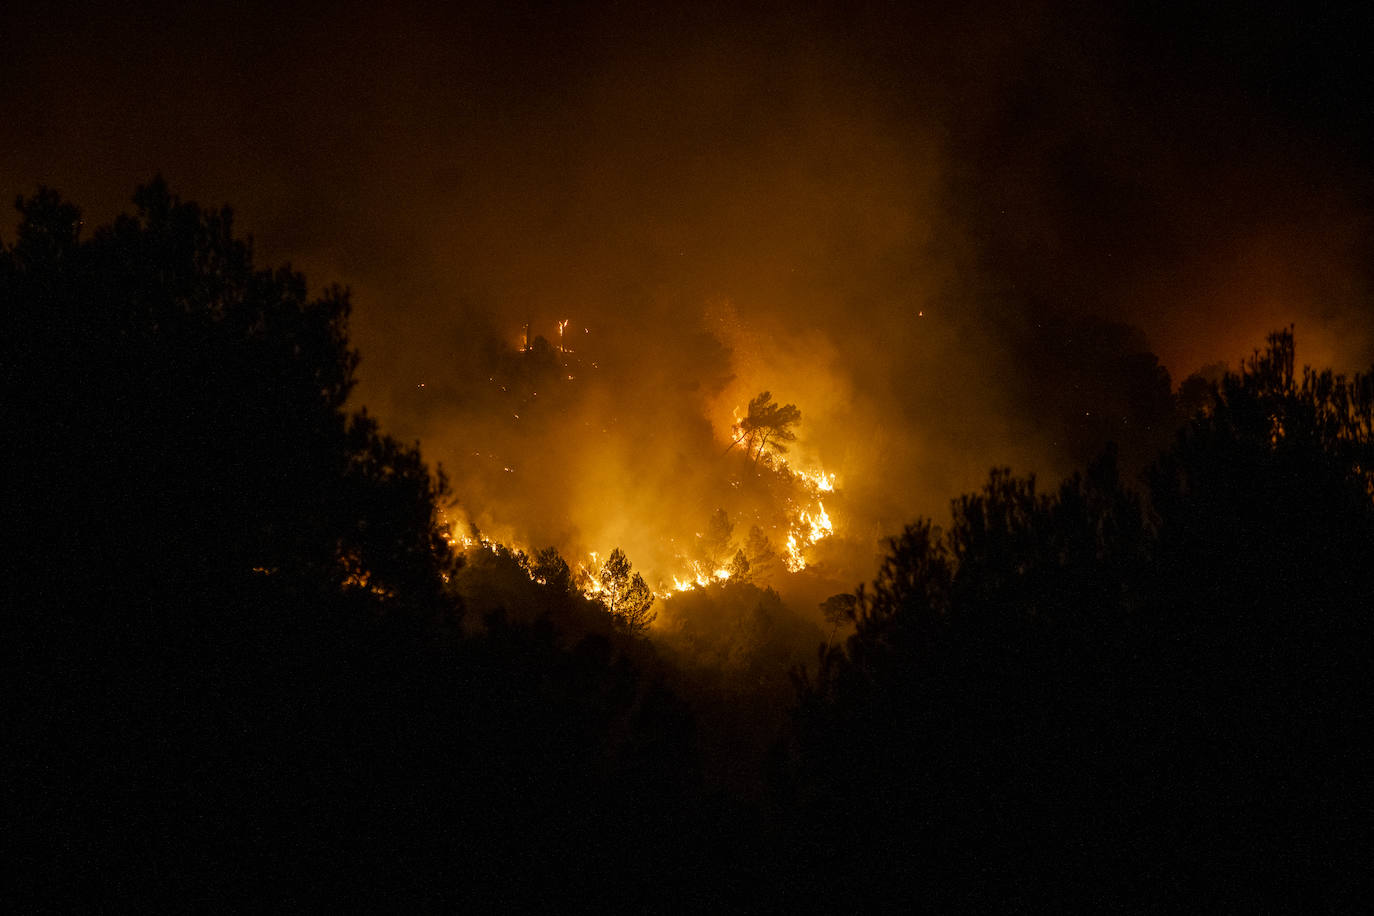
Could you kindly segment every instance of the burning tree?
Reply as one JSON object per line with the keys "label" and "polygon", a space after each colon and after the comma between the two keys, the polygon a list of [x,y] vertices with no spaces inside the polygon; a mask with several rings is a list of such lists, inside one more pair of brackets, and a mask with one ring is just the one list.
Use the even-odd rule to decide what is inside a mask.
{"label": "burning tree", "polygon": [[621,548],[615,548],[597,574],[601,589],[597,596],[618,623],[632,634],[639,634],[646,630],[657,617],[657,612],[651,611],[655,598],[641,574],[632,571],[632,565]]}
{"label": "burning tree", "polygon": [[835,633],[840,627],[854,624],[857,618],[859,606],[859,599],[857,595],[849,593],[843,593],[830,596],[819,605],[824,619],[832,626],[829,639],[833,640]]}
{"label": "burning tree", "polygon": [[744,547],[751,576],[765,582],[774,575],[779,564],[779,557],[771,541],[759,525],[755,525],[750,528]]}
{"label": "burning tree", "polygon": [[771,391],[763,391],[749,402],[746,416],[737,422],[734,428],[735,437],[726,452],[738,444],[743,443],[750,458],[758,462],[771,448],[771,453],[784,454],[787,450],[786,444],[796,440],[796,434],[792,429],[801,419],[800,410],[794,404],[780,405],[773,402]]}

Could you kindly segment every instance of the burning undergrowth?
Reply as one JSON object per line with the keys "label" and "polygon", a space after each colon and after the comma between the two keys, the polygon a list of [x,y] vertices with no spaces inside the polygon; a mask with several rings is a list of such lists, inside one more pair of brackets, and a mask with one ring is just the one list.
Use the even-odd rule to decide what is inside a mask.
{"label": "burning undergrowth", "polygon": [[568,586],[603,603],[616,604],[637,578],[655,599],[730,582],[786,591],[807,582],[806,592],[839,590],[868,571],[844,568],[831,544],[843,531],[845,500],[841,474],[809,462],[802,408],[762,392],[724,416],[719,406],[733,382],[732,351],[707,332],[673,339],[639,338],[626,356],[624,334],[610,333],[605,344],[593,329],[559,319],[545,336],[526,324],[514,335],[491,335],[447,378],[419,384],[419,397],[435,397],[467,432],[460,447],[439,451],[456,493],[446,512],[450,538],[457,547],[507,555],[531,578],[542,583],[550,576],[539,557],[566,562]]}

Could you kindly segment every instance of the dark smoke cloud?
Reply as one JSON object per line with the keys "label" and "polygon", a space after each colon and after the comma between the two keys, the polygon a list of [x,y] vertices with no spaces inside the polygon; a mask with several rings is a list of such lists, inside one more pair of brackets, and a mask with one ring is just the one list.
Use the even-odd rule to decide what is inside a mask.
{"label": "dark smoke cloud", "polygon": [[[1358,88],[1364,22],[1278,11],[1178,16],[1161,7],[1007,4],[913,11],[896,4],[719,6],[711,3],[490,6],[205,7],[112,5],[73,13],[18,3],[6,10],[1,186],[13,196],[41,182],[59,187],[101,222],[156,170],[186,197],[234,204],[265,261],[290,259],[317,283],[339,278],[355,289],[354,335],[364,354],[359,400],[447,467],[467,510],[492,533],[576,552],[624,544],[643,566],[666,566],[718,506],[754,512],[722,450],[734,408],[764,388],[804,412],[796,461],[840,474],[836,516],[854,549],[832,563],[857,580],[881,536],[978,482],[993,463],[1056,474],[1091,456],[1109,436],[1140,461],[1166,429],[1169,384],[1216,360],[1236,361],[1275,327],[1296,321],[1303,357],[1355,370],[1372,362],[1368,292],[1370,189],[1369,90]],[[524,373],[546,388],[501,392],[527,324],[554,346],[562,319],[570,321],[557,379]]]}

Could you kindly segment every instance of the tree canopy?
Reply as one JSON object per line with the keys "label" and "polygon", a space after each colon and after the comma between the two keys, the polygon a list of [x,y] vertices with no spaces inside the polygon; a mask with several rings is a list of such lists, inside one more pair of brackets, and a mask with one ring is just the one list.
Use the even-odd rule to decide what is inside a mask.
{"label": "tree canopy", "polygon": [[616,547],[599,570],[598,579],[601,589],[599,596],[606,608],[620,626],[632,634],[643,634],[656,618],[657,612],[651,610],[655,597],[641,574],[633,571],[633,566],[621,549]]}
{"label": "tree canopy", "polygon": [[[713,515],[700,547],[730,581],[666,600],[658,628],[654,594],[619,548],[594,572],[599,598],[584,598],[557,551],[477,550],[462,564],[437,524],[445,479],[349,400],[360,358],[348,339],[349,293],[333,286],[314,296],[290,267],[258,268],[230,213],[180,201],[159,180],[137,191],[134,211],[87,235],[78,210],[49,190],[19,201],[19,230],[0,251],[0,417],[6,432],[4,506],[17,543],[5,553],[11,764],[5,775],[22,897],[76,909],[95,899],[144,910],[150,902],[276,903],[557,906],[614,892],[633,909],[737,903],[744,909],[978,909],[1081,908],[1353,910],[1363,899],[1371,823],[1374,687],[1374,378],[1298,369],[1292,329],[1277,333],[1236,372],[1195,377],[1180,394],[1193,414],[1136,485],[1122,477],[1115,448],[1056,486],[997,467],[980,490],[953,499],[947,525],[917,519],[892,538],[873,581],[795,615],[766,583],[779,558],[758,523],[739,546],[725,511]],[[760,393],[735,433],[754,462],[782,453],[801,414]],[[815,646],[815,665],[785,671]]]}
{"label": "tree canopy", "polygon": [[[217,905],[397,901],[521,899],[539,903],[531,868],[561,884],[621,871],[620,843],[651,851],[664,834],[645,825],[643,799],[675,821],[694,817],[679,801],[691,763],[685,713],[674,696],[603,636],[566,640],[550,620],[520,625],[499,612],[468,622],[453,587],[459,565],[436,522],[444,478],[349,402],[359,358],[348,339],[349,294],[334,286],[312,297],[299,272],[255,266],[251,243],[234,235],[232,213],[181,201],[159,180],[137,191],[134,210],[86,236],[78,209],[47,189],[19,202],[19,231],[0,251],[0,417],[6,429],[5,520],[20,537],[6,555],[7,662],[16,714],[6,722],[17,764],[6,772],[21,898],[78,908],[95,899],[135,908],[213,898]],[[621,600],[632,627],[652,619],[634,603],[644,583],[635,575]],[[562,559],[541,552],[535,565],[555,588],[568,577]],[[631,898],[662,881],[663,869],[649,865],[643,882],[618,880]],[[561,839],[553,852],[530,849],[529,838],[549,829]],[[561,613],[567,596],[544,607]]]}
{"label": "tree canopy", "polygon": [[699,547],[699,561],[704,564],[708,573],[723,567],[728,563],[735,549],[733,538],[734,525],[730,520],[726,510],[719,508],[712,513],[705,532],[700,536]]}
{"label": "tree canopy", "polygon": [[758,461],[770,455],[782,455],[788,451],[788,444],[796,440],[796,435],[792,428],[801,421],[801,411],[794,404],[780,405],[773,402],[771,392],[764,391],[750,400],[746,415],[735,424],[733,441],[726,451],[741,443],[745,446],[745,453],[753,460]]}
{"label": "tree canopy", "polygon": [[799,829],[842,832],[863,823],[869,838],[825,863],[848,876],[847,890],[867,895],[906,860],[929,863],[905,888],[935,901],[1077,899],[1084,903],[1124,894],[1145,876],[1203,869],[1201,888],[1141,888],[1153,901],[1186,906],[1201,899],[1251,907],[1322,884],[1315,900],[1348,900],[1369,825],[1365,803],[1374,756],[1363,734],[1372,700],[1369,659],[1374,648],[1374,492],[1369,471],[1374,432],[1370,377],[1294,370],[1294,336],[1282,331],[1236,373],[1226,375],[1136,493],[1119,479],[1113,452],[1049,492],[1004,470],[995,470],[982,490],[955,500],[948,530],[920,521],[895,537],[875,582],[854,596],[855,633],[839,648],[823,648],[814,674],[798,674]]}
{"label": "tree canopy", "polygon": [[[234,236],[230,210],[206,211],[177,198],[158,180],[135,194],[137,211],[81,240],[79,212],[48,190],[18,204],[24,220],[3,261],[4,340],[0,357],[14,396],[6,399],[6,425],[23,445],[7,484],[28,535],[25,558],[35,579],[63,579],[62,594],[72,598],[75,575],[94,599],[116,584],[138,595],[171,572],[219,581],[256,575],[316,588],[363,587],[378,601],[399,593],[437,603],[451,554],[432,524],[444,480],[431,476],[416,450],[383,436],[371,417],[344,412],[359,357],[347,342],[348,293],[334,286],[311,299],[302,276],[287,269],[255,269],[249,243]],[[19,496],[37,492],[48,494],[42,505]]]}

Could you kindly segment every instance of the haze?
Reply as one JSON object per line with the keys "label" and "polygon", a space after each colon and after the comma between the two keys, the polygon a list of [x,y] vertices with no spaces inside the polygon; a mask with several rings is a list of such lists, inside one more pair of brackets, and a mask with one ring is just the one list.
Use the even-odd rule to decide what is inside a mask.
{"label": "haze", "polygon": [[[285,13],[268,4],[219,10],[114,6],[76,16],[21,3],[5,11],[0,186],[12,197],[46,183],[87,207],[87,223],[105,222],[155,172],[201,204],[231,203],[265,264],[288,259],[317,285],[339,280],[354,289],[353,335],[364,356],[357,400],[448,470],[464,513],[486,531],[526,546],[556,545],[574,556],[620,544],[660,574],[716,507],[748,520],[735,466],[722,458],[734,410],[763,389],[803,410],[794,465],[838,474],[837,527],[847,550],[828,557],[837,580],[858,581],[883,537],[917,514],[943,516],[948,498],[979,483],[993,463],[1054,476],[1090,458],[1111,438],[1139,466],[1169,431],[1160,403],[1190,372],[1246,356],[1271,329],[1296,324],[1301,359],[1352,371],[1374,362],[1369,309],[1369,89],[1361,89],[1357,30],[1255,11],[1242,34],[1223,13],[1205,22],[1128,8],[1085,14],[1058,4],[959,5],[956,12],[911,12],[885,3],[815,9],[776,4],[743,15],[730,4],[598,4],[553,10],[500,4],[462,10],[359,4]],[[537,397],[501,390],[492,368],[538,335],[557,348],[564,319],[563,380]]]}

